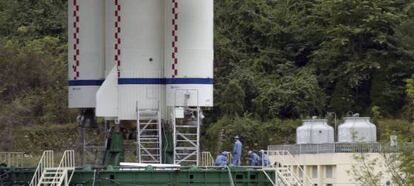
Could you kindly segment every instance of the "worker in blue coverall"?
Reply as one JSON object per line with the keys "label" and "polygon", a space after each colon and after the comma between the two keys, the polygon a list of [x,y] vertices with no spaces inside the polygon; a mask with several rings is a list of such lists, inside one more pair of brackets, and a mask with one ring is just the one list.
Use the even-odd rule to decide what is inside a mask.
{"label": "worker in blue coverall", "polygon": [[259,164],[260,156],[259,158],[258,154],[252,151],[250,151],[248,152],[249,156],[249,160],[248,158],[249,162],[249,166],[258,166]]}
{"label": "worker in blue coverall", "polygon": [[224,151],[222,153],[218,155],[215,161],[215,166],[224,167],[228,166],[227,165],[227,156],[228,152]]}
{"label": "worker in blue coverall", "polygon": [[270,162],[269,158],[267,154],[266,155],[264,150],[260,150],[259,156],[260,160],[259,162],[260,166],[262,166],[266,167],[270,166]]}
{"label": "worker in blue coverall", "polygon": [[233,146],[233,150],[232,154],[233,158],[232,163],[233,166],[240,166],[241,160],[242,148],[242,144],[239,139],[239,136],[235,136],[235,138],[234,136],[235,142]]}

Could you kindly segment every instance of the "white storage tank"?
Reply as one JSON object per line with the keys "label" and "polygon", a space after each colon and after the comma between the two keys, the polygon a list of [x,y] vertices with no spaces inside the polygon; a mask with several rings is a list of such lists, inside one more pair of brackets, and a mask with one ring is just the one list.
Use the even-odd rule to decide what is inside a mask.
{"label": "white storage tank", "polygon": [[344,118],[344,123],[339,126],[338,133],[338,142],[341,143],[347,143],[366,142],[364,143],[376,142],[377,138],[376,133],[376,126],[372,123],[370,122],[370,118],[368,117],[361,117],[357,114],[352,117],[348,117]]}
{"label": "white storage tank", "polygon": [[297,144],[317,144],[334,143],[334,129],[330,126],[327,124],[327,120],[325,119],[318,119],[314,118],[310,120],[305,120],[303,121],[303,125],[297,128],[296,133],[297,137],[296,140]]}
{"label": "white storage tank", "polygon": [[104,68],[104,13],[104,1],[100,0],[68,0],[68,72],[69,88],[68,92],[69,108],[94,108],[96,105],[96,93],[99,88],[105,79]]}

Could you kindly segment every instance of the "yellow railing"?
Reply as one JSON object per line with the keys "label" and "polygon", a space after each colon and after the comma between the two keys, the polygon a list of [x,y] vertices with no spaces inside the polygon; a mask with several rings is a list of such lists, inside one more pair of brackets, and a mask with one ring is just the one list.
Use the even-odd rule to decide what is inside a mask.
{"label": "yellow railing", "polygon": [[210,152],[202,152],[201,157],[201,166],[205,167],[209,167],[214,166],[214,160]]}

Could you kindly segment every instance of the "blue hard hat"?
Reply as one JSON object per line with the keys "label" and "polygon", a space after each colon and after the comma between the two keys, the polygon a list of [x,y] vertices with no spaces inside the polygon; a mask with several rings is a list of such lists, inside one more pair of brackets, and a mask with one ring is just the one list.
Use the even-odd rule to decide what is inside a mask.
{"label": "blue hard hat", "polygon": [[223,155],[227,155],[229,153],[227,151],[223,151],[222,154]]}

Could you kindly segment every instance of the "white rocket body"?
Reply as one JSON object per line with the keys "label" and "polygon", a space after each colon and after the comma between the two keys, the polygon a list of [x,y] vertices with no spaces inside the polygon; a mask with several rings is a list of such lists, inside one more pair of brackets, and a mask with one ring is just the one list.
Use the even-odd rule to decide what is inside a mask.
{"label": "white rocket body", "polygon": [[69,0],[69,107],[74,108],[96,108],[96,116],[124,120],[137,120],[137,109],[154,109],[161,111],[164,119],[168,107],[186,106],[203,107],[213,107],[213,0],[73,0]]}
{"label": "white rocket body", "polygon": [[69,95],[69,108],[94,108],[96,105],[96,93],[105,78],[104,71],[104,20],[104,2],[101,0],[69,0],[68,23],[68,65]]}

